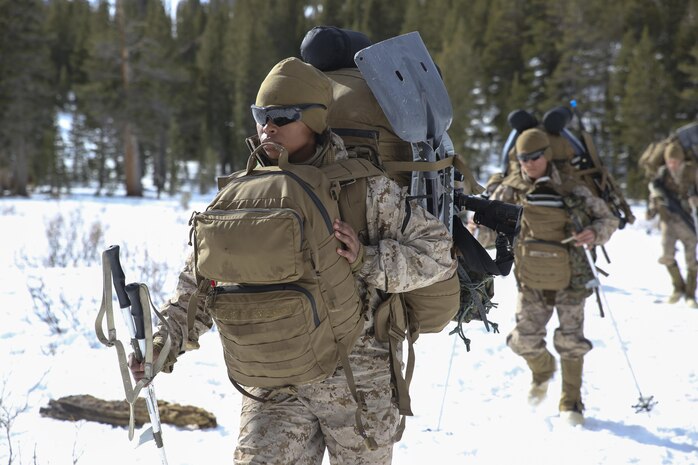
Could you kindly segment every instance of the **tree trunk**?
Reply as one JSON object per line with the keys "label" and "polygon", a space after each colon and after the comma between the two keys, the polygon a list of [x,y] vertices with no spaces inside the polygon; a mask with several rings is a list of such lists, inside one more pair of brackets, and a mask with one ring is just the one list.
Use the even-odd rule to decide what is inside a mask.
{"label": "tree trunk", "polygon": [[27,188],[28,180],[28,152],[26,140],[22,134],[20,134],[15,136],[15,157],[14,171],[13,194],[20,196],[29,197]]}
{"label": "tree trunk", "polygon": [[[129,117],[128,112],[125,112],[125,118],[123,130],[125,156],[124,163],[126,190],[126,195],[140,197],[143,195],[141,180],[141,175],[140,160],[137,141]],[[126,37],[126,19],[124,9],[123,0],[119,0],[116,7],[117,19],[119,31],[121,64],[121,74],[124,91],[126,105],[127,109],[129,105],[129,83],[130,79],[129,56],[129,52]]]}
{"label": "tree trunk", "polygon": [[133,132],[131,122],[125,122],[123,135],[125,147],[125,166],[124,166],[126,182],[126,196],[132,196],[141,197],[143,194],[141,179],[141,165],[136,135]]}

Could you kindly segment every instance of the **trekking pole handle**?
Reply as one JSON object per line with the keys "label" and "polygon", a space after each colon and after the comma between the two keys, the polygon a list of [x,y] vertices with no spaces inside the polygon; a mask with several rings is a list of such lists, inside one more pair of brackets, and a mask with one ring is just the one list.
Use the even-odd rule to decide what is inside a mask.
{"label": "trekking pole handle", "polygon": [[125,291],[125,276],[120,262],[119,255],[120,249],[119,245],[112,245],[107,248],[105,252],[109,261],[115,290],[118,298],[119,304],[122,309],[129,307],[131,303]]}
{"label": "trekking pole handle", "polygon": [[131,302],[131,317],[134,324],[135,333],[131,336],[138,341],[140,351],[135,351],[136,358],[139,362],[143,361],[145,349],[145,330],[143,310],[141,303],[139,292],[140,292],[140,283],[131,283],[125,286],[125,290]]}

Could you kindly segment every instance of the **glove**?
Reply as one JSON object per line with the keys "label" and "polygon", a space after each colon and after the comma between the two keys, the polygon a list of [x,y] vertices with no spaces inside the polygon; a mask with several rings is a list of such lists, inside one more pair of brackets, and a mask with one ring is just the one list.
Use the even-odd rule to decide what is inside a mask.
{"label": "glove", "polygon": [[698,196],[690,196],[688,200],[688,202],[691,208],[694,209],[698,208]]}

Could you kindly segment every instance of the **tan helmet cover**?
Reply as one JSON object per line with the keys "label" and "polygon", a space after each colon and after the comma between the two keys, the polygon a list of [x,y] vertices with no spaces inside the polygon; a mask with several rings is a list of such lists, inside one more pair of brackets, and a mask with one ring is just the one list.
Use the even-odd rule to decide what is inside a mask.
{"label": "tan helmet cover", "polygon": [[326,130],[328,109],[332,101],[332,90],[330,81],[324,74],[312,66],[292,56],[281,61],[274,66],[261,84],[256,98],[255,105],[264,107],[271,106],[286,106],[300,104],[321,104],[326,108],[310,108],[302,112],[301,119],[308,127],[316,133],[321,134]]}

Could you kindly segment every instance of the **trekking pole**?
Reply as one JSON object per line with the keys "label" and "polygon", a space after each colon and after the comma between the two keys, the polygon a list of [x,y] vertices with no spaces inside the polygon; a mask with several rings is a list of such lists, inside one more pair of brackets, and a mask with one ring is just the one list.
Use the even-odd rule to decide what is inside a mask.
{"label": "trekking pole", "polygon": [[587,261],[591,269],[594,279],[586,284],[586,288],[593,288],[596,297],[598,308],[599,306],[600,317],[604,319],[605,315],[600,295],[601,291],[599,290],[601,286],[597,269],[590,251],[587,247],[583,246],[582,247],[584,250]]}
{"label": "trekking pole", "polygon": [[452,350],[450,355],[449,364],[447,372],[441,404],[438,420],[436,431],[440,431],[440,428],[445,401],[447,393],[450,377],[456,346],[456,338],[453,338]]}
{"label": "trekking pole", "polygon": [[[619,342],[628,367],[639,395],[638,403],[632,406],[636,411],[636,413],[643,411],[649,412],[657,403],[652,395],[648,397],[643,396],[642,392],[635,373],[631,363],[622,337],[617,324],[607,300],[605,293],[599,279],[599,274],[593,262],[590,251],[583,245],[584,249],[597,285],[595,289],[597,296],[602,298],[606,308],[611,318],[612,324]],[[601,304],[599,300],[600,309]]]}
{"label": "trekking pole", "polygon": [[[124,383],[127,395],[127,401],[134,403],[143,382],[147,382],[147,392],[145,400],[152,427],[141,434],[138,446],[150,439],[151,434],[160,453],[161,464],[168,465],[163,442],[161,424],[154,387],[152,380],[154,376],[154,365],[152,361],[152,324],[149,312],[143,312],[143,302],[145,301],[147,305],[151,305],[146,285],[138,283],[125,284],[125,277],[120,262],[118,245],[112,245],[104,253],[109,262],[114,285],[125,322],[130,335],[135,358],[139,362],[146,361],[144,380],[138,381],[136,390],[128,389],[125,378]],[[155,366],[161,365],[164,354],[161,354]],[[132,431],[129,431],[129,440],[132,436]],[[146,318],[148,324],[146,332]],[[122,377],[124,376],[122,366]],[[134,398],[129,400],[129,396]]]}

